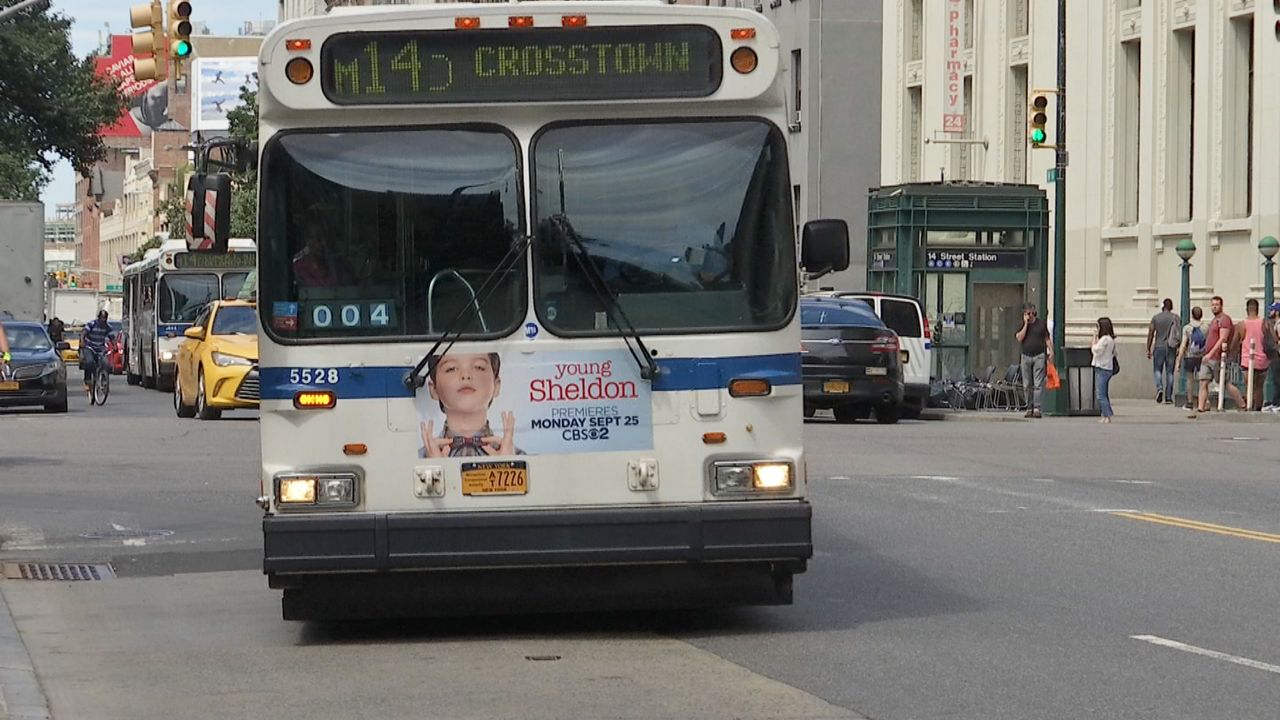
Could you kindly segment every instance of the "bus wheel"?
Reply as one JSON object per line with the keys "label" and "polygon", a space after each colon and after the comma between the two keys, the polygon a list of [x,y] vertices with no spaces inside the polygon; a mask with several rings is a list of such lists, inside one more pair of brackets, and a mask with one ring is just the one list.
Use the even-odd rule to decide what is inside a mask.
{"label": "bus wheel", "polygon": [[151,374],[148,375],[144,366],[142,375],[141,373],[140,382],[143,388],[152,389],[156,387],[156,370],[154,364],[151,369]]}
{"label": "bus wheel", "polygon": [[142,380],[142,375],[129,372],[126,372],[126,381],[128,385],[132,386],[136,386],[141,384]]}
{"label": "bus wheel", "polygon": [[214,408],[208,406],[203,372],[202,367],[198,372],[198,379],[196,391],[196,402],[195,409],[200,420],[216,420],[221,418],[221,410]]}

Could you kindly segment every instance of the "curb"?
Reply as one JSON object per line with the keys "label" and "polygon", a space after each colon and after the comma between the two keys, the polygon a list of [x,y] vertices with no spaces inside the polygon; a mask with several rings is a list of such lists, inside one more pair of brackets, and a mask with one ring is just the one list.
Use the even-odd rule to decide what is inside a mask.
{"label": "curb", "polygon": [[0,720],[50,720],[52,716],[27,650],[13,621],[3,593],[3,582],[0,580]]}

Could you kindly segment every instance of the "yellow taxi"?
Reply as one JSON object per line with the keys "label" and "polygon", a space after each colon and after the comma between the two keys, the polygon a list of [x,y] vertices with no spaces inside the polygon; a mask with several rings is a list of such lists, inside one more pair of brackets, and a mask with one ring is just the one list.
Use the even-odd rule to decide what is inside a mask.
{"label": "yellow taxi", "polygon": [[60,351],[60,355],[63,361],[68,365],[73,367],[78,364],[79,356],[80,333],[84,328],[73,328],[67,327],[64,333],[64,341],[68,346]]}
{"label": "yellow taxi", "polygon": [[234,300],[214,301],[201,310],[191,327],[184,331],[186,338],[179,348],[176,360],[177,369],[174,387],[173,403],[177,416],[187,418],[195,416],[207,420],[218,419],[224,410],[259,407],[258,349],[256,303]]}

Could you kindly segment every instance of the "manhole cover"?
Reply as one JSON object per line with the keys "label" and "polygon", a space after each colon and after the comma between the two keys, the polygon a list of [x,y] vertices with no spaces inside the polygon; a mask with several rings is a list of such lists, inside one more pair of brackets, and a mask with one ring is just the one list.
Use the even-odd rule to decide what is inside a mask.
{"label": "manhole cover", "polygon": [[3,563],[3,578],[11,580],[83,581],[95,581],[109,579],[115,576],[110,564],[98,564],[58,563],[60,564],[26,562],[28,563]]}
{"label": "manhole cover", "polygon": [[146,529],[116,527],[110,530],[105,530],[82,533],[80,537],[86,539],[106,540],[137,539],[167,537],[173,535],[175,531],[159,529]]}

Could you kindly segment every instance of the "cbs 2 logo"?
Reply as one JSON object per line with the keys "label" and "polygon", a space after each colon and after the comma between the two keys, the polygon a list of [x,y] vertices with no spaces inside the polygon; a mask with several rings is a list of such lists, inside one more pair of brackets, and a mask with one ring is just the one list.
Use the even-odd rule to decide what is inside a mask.
{"label": "cbs 2 logo", "polygon": [[290,384],[337,384],[339,380],[339,372],[337,368],[290,368],[289,377]]}

